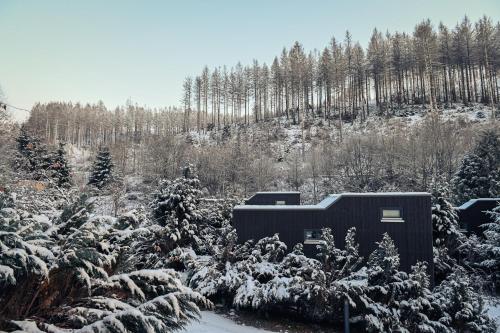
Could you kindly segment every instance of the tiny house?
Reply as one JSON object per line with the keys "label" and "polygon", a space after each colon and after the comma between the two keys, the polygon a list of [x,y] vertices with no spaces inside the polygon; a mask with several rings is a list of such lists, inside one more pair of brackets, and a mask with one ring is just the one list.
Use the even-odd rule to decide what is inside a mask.
{"label": "tiny house", "polygon": [[459,219],[460,228],[467,233],[473,233],[480,236],[483,231],[481,225],[488,223],[494,222],[494,219],[490,213],[494,208],[498,206],[500,202],[500,198],[480,198],[476,199],[472,199],[456,208]]}
{"label": "tiny house", "polygon": [[314,256],[322,228],[328,227],[332,229],[337,247],[342,248],[347,230],[352,227],[356,227],[356,238],[359,243],[361,255],[366,259],[376,247],[376,243],[382,239],[382,235],[387,232],[394,241],[399,251],[402,269],[408,272],[417,261],[424,261],[428,263],[430,276],[433,276],[432,222],[431,211],[431,197],[429,193],[412,192],[408,193],[393,192],[389,193],[345,193],[327,196],[323,201],[314,205],[300,205],[300,192],[258,192],[243,204],[233,208],[233,223],[241,243],[251,239],[257,240],[277,233],[290,250],[298,243],[303,243],[305,255]]}

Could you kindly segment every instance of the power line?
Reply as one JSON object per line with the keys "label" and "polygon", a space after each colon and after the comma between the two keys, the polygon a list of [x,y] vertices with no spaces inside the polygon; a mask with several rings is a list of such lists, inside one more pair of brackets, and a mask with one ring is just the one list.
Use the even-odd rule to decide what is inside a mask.
{"label": "power line", "polygon": [[30,112],[32,111],[26,109],[14,106],[6,103],[0,102],[0,108],[2,108],[6,109],[6,107],[8,107],[23,111]]}

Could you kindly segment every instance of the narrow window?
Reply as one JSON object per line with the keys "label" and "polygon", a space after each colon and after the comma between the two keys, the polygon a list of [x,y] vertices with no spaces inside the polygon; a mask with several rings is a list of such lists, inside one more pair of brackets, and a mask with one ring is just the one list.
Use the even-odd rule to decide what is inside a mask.
{"label": "narrow window", "polygon": [[305,229],[304,232],[304,244],[318,244],[321,239],[321,235],[322,233],[321,229]]}
{"label": "narrow window", "polygon": [[275,204],[278,205],[286,205],[286,201],[276,201]]}
{"label": "narrow window", "polygon": [[397,208],[384,208],[383,207],[382,212],[381,222],[405,222],[402,218],[401,211],[401,209]]}

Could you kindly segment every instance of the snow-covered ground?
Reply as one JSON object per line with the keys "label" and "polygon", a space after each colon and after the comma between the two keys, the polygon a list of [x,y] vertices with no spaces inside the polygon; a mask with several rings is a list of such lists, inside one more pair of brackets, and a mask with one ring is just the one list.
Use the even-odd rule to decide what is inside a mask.
{"label": "snow-covered ground", "polygon": [[189,325],[184,332],[189,333],[254,333],[258,333],[273,332],[267,330],[246,326],[241,325],[227,318],[210,311],[202,311],[202,319],[198,322],[194,322]]}
{"label": "snow-covered ground", "polygon": [[486,303],[486,312],[490,318],[492,318],[497,324],[497,332],[500,332],[500,302],[492,300],[491,300]]}

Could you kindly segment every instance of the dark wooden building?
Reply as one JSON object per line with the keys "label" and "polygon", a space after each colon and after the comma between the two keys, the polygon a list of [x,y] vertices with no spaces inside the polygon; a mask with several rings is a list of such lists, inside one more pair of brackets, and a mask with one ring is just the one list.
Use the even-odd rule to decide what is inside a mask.
{"label": "dark wooden building", "polygon": [[488,212],[492,211],[500,202],[500,198],[479,198],[477,199],[472,199],[467,202],[456,208],[459,219],[461,229],[468,233],[474,233],[478,235],[482,235],[483,230],[480,226],[487,223],[494,222],[494,218]]}
{"label": "dark wooden building", "polygon": [[245,201],[245,205],[300,205],[300,192],[257,192],[255,195]]}
{"label": "dark wooden building", "polygon": [[431,198],[429,193],[346,193],[329,196],[316,205],[300,205],[300,193],[261,192],[246,201],[245,205],[236,206],[233,211],[233,221],[240,243],[251,239],[255,240],[278,233],[282,241],[286,243],[290,251],[296,243],[304,243],[304,252],[308,255],[314,255],[322,228],[328,227],[332,229],[337,247],[343,248],[346,231],[352,227],[356,227],[357,240],[360,245],[360,253],[366,259],[376,247],[376,243],[382,239],[382,235],[387,232],[394,241],[399,251],[401,262],[401,269],[408,271],[418,261],[426,261],[429,266],[429,274],[433,276],[432,222],[431,213]]}

